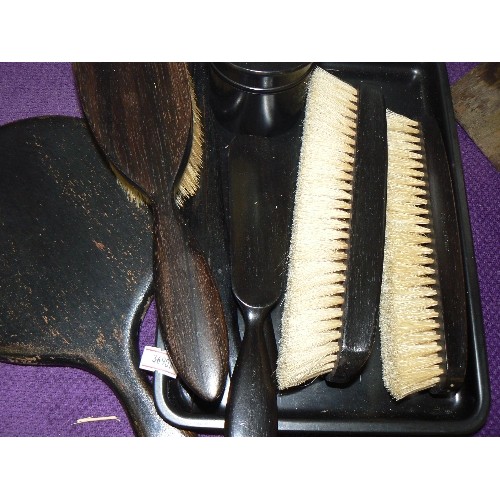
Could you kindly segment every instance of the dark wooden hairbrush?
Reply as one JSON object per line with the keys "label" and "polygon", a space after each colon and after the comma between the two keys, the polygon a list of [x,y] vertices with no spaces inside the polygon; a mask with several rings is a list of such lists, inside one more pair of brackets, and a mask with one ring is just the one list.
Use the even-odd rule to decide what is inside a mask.
{"label": "dark wooden hairbrush", "polygon": [[192,132],[194,119],[190,79],[186,63],[128,64],[80,63],[73,65],[83,109],[95,136],[111,164],[134,186],[144,193],[152,210],[154,219],[154,271],[155,293],[159,317],[166,346],[181,379],[194,394],[207,401],[217,400],[222,394],[228,371],[228,340],[223,308],[218,291],[207,264],[194,239],[187,231],[174,200],[183,182],[182,173],[195,146]]}

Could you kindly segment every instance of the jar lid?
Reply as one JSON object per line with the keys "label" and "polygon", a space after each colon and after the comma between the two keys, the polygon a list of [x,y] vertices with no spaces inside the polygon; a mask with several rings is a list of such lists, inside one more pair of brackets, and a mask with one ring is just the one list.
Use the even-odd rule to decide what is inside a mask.
{"label": "jar lid", "polygon": [[285,90],[298,84],[305,78],[310,71],[313,63],[283,62],[231,62],[229,63],[212,63],[212,67],[221,77],[232,85],[251,92],[276,92]]}

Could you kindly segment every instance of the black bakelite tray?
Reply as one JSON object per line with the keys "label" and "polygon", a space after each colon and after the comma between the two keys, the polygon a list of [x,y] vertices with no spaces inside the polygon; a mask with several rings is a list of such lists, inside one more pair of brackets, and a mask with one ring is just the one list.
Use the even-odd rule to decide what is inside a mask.
{"label": "black bakelite tray", "polygon": [[[398,402],[394,401],[383,386],[378,332],[372,354],[359,378],[348,386],[334,387],[327,385],[323,379],[318,379],[307,385],[279,395],[279,435],[467,435],[475,433],[485,422],[489,408],[489,385],[480,299],[462,168],[447,72],[444,64],[428,63],[389,64],[363,63],[321,63],[320,65],[340,78],[354,84],[363,82],[382,89],[387,108],[413,118],[426,113],[435,117],[441,130],[449,161],[457,208],[466,284],[468,344],[467,374],[464,384],[458,393],[444,397],[433,396],[428,392],[418,393]],[[210,434],[223,433],[226,391],[221,403],[214,407],[207,407],[183,396],[176,383],[157,373],[154,379],[155,402],[162,417],[173,425]],[[221,152],[217,164],[207,164],[208,174],[222,178],[222,198],[226,197],[224,185],[224,152],[232,136],[211,119],[208,124],[217,140],[210,147]],[[198,91],[208,92],[208,68],[201,63],[194,68]],[[290,132],[290,146],[298,153],[300,149],[300,126]],[[277,339],[280,334],[281,303],[272,313]],[[204,114],[210,115],[208,98],[204,98]],[[232,356],[237,348],[233,342]]]}

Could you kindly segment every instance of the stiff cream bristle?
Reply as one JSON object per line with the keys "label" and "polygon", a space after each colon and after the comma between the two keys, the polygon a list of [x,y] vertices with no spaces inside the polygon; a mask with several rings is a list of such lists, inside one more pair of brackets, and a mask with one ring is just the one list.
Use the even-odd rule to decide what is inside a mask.
{"label": "stiff cream bristle", "polygon": [[175,196],[175,203],[180,209],[184,205],[185,201],[196,193],[199,187],[200,181],[200,174],[203,164],[203,152],[204,136],[201,113],[197,103],[194,84],[191,75],[189,75],[189,89],[191,98],[193,119],[192,132],[192,143],[188,162],[176,187]]}
{"label": "stiff cream bristle", "polygon": [[112,164],[109,164],[111,169],[115,175],[117,180],[118,185],[121,187],[126,194],[129,201],[133,203],[138,207],[145,206],[148,202],[146,195],[142,193],[139,189],[135,188]]}
{"label": "stiff cream bristle", "polygon": [[440,340],[441,336],[441,321],[439,313],[439,291],[432,245],[431,215],[428,199],[424,154],[420,132],[419,123],[388,110],[387,114],[388,158],[388,176],[385,243],[380,309],[381,350],[384,384],[392,396],[398,400],[408,395],[435,386],[443,372]]}
{"label": "stiff cream bristle", "polygon": [[281,390],[295,386],[331,371],[335,363],[341,331],[349,241],[350,214],[357,120],[357,93],[356,89],[318,67],[312,75],[309,84],[296,190],[288,268],[288,278],[285,296],[277,369],[278,386]]}

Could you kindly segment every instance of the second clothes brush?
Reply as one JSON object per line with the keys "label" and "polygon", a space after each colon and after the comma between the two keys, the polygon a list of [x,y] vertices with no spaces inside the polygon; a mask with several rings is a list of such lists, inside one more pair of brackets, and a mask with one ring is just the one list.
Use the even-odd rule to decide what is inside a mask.
{"label": "second clothes brush", "polygon": [[384,266],[380,315],[381,347],[384,385],[395,399],[401,399],[413,393],[431,388],[433,392],[444,393],[456,391],[463,382],[466,367],[467,329],[465,290],[459,233],[451,179],[445,151],[437,124],[431,117],[425,117],[419,122],[388,110],[387,114],[389,159],[387,218]]}

